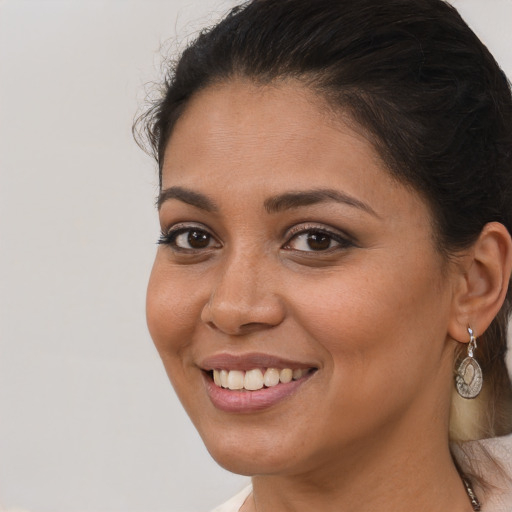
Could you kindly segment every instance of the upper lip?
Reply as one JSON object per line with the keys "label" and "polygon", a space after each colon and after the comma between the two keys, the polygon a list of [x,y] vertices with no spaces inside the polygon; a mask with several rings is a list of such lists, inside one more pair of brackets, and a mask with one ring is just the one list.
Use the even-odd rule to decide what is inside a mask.
{"label": "upper lip", "polygon": [[295,361],[277,356],[268,354],[258,353],[237,354],[221,353],[204,358],[200,361],[198,365],[201,369],[208,371],[216,369],[224,369],[246,371],[256,368],[271,368],[284,369],[282,368],[298,369],[317,368],[317,365],[306,362]]}

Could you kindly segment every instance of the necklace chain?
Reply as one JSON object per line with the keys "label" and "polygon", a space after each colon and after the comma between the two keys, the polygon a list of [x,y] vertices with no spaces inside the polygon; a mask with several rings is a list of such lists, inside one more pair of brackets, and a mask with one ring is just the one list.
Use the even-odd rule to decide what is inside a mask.
{"label": "necklace chain", "polygon": [[477,497],[470,482],[467,478],[463,477],[462,480],[466,490],[466,492],[470,500],[473,510],[477,512],[481,510],[481,506],[480,502]]}
{"label": "necklace chain", "polygon": [[474,491],[470,481],[466,478],[462,476],[462,481],[464,485],[465,489],[474,511],[477,512],[481,511],[481,505]]}

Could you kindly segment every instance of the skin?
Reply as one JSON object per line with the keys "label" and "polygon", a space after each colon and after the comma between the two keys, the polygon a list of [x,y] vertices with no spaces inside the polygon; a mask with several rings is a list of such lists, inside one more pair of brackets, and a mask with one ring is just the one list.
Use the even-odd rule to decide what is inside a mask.
{"label": "skin", "polygon": [[[449,454],[447,434],[455,345],[450,329],[466,342],[460,309],[467,315],[471,308],[460,300],[466,281],[460,265],[449,264],[434,246],[430,208],[417,193],[393,180],[371,144],[348,122],[331,117],[320,99],[296,83],[263,87],[240,81],[208,87],[193,97],[175,127],[165,154],[159,218],[164,235],[176,227],[195,228],[208,235],[206,248],[187,249],[187,235],[159,247],[148,288],[147,303],[148,326],[174,388],[213,457],[230,471],[253,476],[254,491],[241,510],[280,511],[470,511],[471,507]],[[318,370],[296,393],[272,407],[249,414],[226,412],[214,407],[205,389],[201,360],[223,353],[242,355],[252,352],[264,353],[313,365]],[[327,199],[311,204],[269,212],[264,202],[283,193],[328,189],[352,198],[350,203]],[[312,250],[303,231],[316,229],[335,234],[328,250]],[[174,194],[164,192],[175,186],[202,195],[210,204]]]}

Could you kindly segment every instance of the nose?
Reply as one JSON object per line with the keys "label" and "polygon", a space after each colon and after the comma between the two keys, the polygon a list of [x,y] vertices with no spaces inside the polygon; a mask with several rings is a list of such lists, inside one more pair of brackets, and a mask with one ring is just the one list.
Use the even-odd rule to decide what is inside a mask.
{"label": "nose", "polygon": [[285,312],[283,301],[279,294],[278,272],[260,256],[250,258],[242,254],[238,254],[226,261],[222,268],[217,269],[219,274],[214,281],[208,302],[204,306],[201,313],[201,320],[211,327],[227,334],[236,336],[277,326],[284,320]]}

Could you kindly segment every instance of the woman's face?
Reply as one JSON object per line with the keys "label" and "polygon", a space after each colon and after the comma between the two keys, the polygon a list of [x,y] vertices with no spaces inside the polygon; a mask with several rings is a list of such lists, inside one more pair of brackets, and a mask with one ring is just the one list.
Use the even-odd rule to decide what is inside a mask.
{"label": "woman's face", "polygon": [[212,455],[229,470],[247,474],[293,473],[331,467],[343,460],[364,460],[364,454],[389,444],[416,442],[419,435],[446,435],[453,352],[447,333],[454,281],[447,265],[434,247],[430,211],[418,194],[393,180],[369,142],[340,119],[335,120],[319,99],[299,85],[258,86],[240,81],[211,87],[195,95],[176,125],[166,151],[159,211],[162,235],[148,289],[147,310],[149,329],[170,378],[182,402]]}

